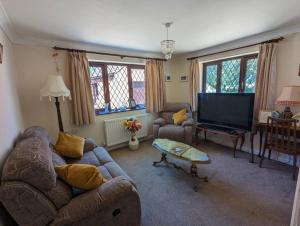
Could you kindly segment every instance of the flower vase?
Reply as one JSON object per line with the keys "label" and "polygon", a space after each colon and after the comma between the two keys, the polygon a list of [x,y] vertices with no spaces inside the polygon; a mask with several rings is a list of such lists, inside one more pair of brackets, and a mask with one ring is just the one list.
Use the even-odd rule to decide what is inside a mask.
{"label": "flower vase", "polygon": [[129,141],[129,149],[132,150],[137,150],[139,147],[139,142],[138,138],[134,135],[133,137],[132,135]]}

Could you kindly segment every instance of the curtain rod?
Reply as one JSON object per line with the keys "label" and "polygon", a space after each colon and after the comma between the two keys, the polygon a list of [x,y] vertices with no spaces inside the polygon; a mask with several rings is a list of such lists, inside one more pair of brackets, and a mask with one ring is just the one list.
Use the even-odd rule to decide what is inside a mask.
{"label": "curtain rod", "polygon": [[155,60],[166,61],[166,59],[157,58],[145,57],[138,56],[126,55],[116,54],[110,53],[98,52],[85,50],[73,49],[58,47],[56,46],[52,48],[55,50],[59,50],[71,52],[74,51],[86,53],[96,54],[101,55],[116,56],[122,58],[122,59],[126,57],[129,58],[133,58],[149,60]]}
{"label": "curtain rod", "polygon": [[191,60],[196,59],[202,57],[208,56],[216,54],[218,54],[230,51],[241,49],[254,46],[261,44],[272,43],[276,43],[285,39],[283,37],[279,37],[279,38],[269,40],[262,42],[257,43],[248,45],[235,48],[221,51],[213,53],[206,54],[193,57],[187,58],[187,60]]}

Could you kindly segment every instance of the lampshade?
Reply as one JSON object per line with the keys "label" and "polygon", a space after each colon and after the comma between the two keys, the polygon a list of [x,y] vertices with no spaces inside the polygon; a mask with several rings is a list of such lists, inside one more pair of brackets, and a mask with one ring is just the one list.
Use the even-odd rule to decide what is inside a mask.
{"label": "lampshade", "polygon": [[40,96],[42,97],[46,96],[50,98],[53,97],[71,97],[70,95],[70,91],[66,86],[62,77],[63,76],[57,75],[52,75],[48,77],[46,82],[42,89],[40,91]]}
{"label": "lampshade", "polygon": [[276,104],[281,105],[291,106],[292,105],[299,105],[300,103],[300,86],[286,86],[288,87],[284,87],[281,93],[281,94],[276,101]]}

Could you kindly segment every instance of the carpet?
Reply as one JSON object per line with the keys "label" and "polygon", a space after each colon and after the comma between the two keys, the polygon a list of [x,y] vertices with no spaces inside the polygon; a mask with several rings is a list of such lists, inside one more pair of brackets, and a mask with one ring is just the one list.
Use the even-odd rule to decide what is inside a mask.
{"label": "carpet", "polygon": [[[142,142],[139,151],[130,151],[127,147],[109,152],[112,156],[136,183],[141,200],[142,210],[142,226],[255,226],[288,226],[290,221],[296,182],[292,180],[292,168],[284,164],[266,159],[262,168],[258,167],[258,157],[253,164],[249,162],[250,155],[245,152],[237,152],[237,159],[232,158],[232,149],[210,142],[201,143],[197,147],[208,154],[212,160],[210,164],[199,165],[197,174],[208,176],[210,182],[201,182],[199,192],[192,191],[196,180],[182,171],[166,166],[153,167],[152,162],[160,159],[160,154],[151,146],[151,142]],[[169,157],[168,158],[188,171],[190,165],[186,162]]]}

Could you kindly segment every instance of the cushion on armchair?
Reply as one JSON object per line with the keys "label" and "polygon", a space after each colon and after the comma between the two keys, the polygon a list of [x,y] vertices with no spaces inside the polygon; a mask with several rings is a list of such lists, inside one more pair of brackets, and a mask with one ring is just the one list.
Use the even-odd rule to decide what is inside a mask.
{"label": "cushion on armchair", "polygon": [[183,124],[181,123],[188,119],[188,116],[186,112],[186,109],[183,109],[173,114],[173,118],[172,116],[175,125],[178,125]]}

